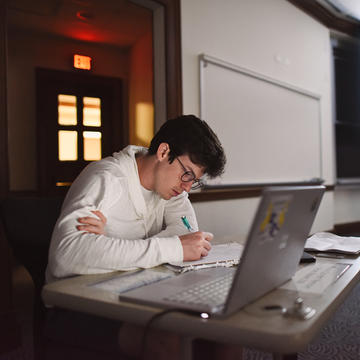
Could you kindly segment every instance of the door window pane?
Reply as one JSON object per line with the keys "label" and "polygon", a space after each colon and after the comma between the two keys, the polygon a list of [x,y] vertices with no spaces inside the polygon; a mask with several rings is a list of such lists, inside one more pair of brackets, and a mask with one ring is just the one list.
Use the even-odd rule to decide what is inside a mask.
{"label": "door window pane", "polygon": [[58,152],[59,160],[62,161],[74,161],[78,159],[77,142],[77,131],[70,131],[60,130],[58,133]]}
{"label": "door window pane", "polygon": [[77,115],[76,100],[76,96],[70,95],[59,94],[58,97],[58,123],[61,125],[76,125],[77,123]]}
{"label": "door window pane", "polygon": [[101,102],[100,98],[88,97],[84,97],[83,100],[83,125],[86,126],[93,126],[100,127],[101,125]]}
{"label": "door window pane", "polygon": [[101,132],[89,131],[85,131],[83,132],[84,154],[84,160],[90,161],[95,160],[100,160],[101,158],[101,136],[102,136]]}

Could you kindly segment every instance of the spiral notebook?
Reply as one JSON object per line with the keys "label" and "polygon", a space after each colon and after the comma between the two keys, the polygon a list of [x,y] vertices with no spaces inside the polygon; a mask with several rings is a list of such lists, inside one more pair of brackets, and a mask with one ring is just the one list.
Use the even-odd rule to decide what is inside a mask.
{"label": "spiral notebook", "polygon": [[230,267],[238,264],[243,250],[244,246],[235,242],[230,243],[213,245],[208,255],[196,261],[176,262],[165,265],[170,269],[177,272],[182,273],[192,270],[198,270],[211,267]]}

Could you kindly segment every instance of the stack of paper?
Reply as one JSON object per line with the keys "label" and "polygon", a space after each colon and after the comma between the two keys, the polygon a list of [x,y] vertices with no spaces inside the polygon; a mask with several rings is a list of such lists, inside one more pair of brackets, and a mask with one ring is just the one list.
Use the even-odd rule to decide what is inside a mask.
{"label": "stack of paper", "polygon": [[238,264],[243,250],[244,246],[238,243],[229,243],[223,244],[213,245],[208,255],[196,261],[190,261],[174,263],[168,264],[167,267],[173,270],[180,272],[185,272],[191,270],[196,270],[205,268],[209,267],[224,266],[232,266]]}
{"label": "stack of paper", "polygon": [[307,239],[305,246],[305,250],[310,251],[336,252],[347,254],[356,254],[360,253],[360,237],[344,237],[335,235],[331,233],[324,232],[320,232],[315,234]]}

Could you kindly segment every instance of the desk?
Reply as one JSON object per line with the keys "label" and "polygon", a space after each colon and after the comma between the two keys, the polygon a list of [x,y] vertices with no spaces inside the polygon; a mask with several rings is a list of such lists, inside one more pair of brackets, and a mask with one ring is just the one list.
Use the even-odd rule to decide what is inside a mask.
{"label": "desk", "polygon": [[[165,316],[155,323],[155,327],[172,331],[186,337],[190,336],[251,347],[277,354],[294,354],[305,349],[308,344],[332,315],[358,281],[360,277],[360,258],[339,259],[325,258],[318,258],[316,263],[305,265],[310,267],[316,265],[322,267],[338,263],[351,264],[347,271],[320,294],[294,290],[300,286],[293,279],[284,286],[269,293],[255,302],[245,307],[237,313],[225,319],[219,319],[213,318],[206,320],[187,315],[172,313]],[[94,288],[88,285],[102,280],[114,277],[114,273],[108,274],[80,276],[49,284],[44,287],[42,295],[45,303],[62,308],[89,313],[113,319],[143,325],[156,313],[161,310],[152,307],[127,303],[119,301],[118,295]],[[278,304],[286,307],[291,306],[298,295],[304,299],[304,303],[316,309],[316,315],[308,320],[300,320],[283,316],[280,311],[265,311],[263,306]],[[283,355],[275,355],[278,360]]]}

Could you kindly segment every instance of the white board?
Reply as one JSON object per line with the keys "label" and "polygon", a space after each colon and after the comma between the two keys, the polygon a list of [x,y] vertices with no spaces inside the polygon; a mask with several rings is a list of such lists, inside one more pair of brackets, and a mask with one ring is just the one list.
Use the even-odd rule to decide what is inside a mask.
{"label": "white board", "polygon": [[200,55],[200,115],[211,127],[215,131],[223,145],[227,156],[227,163],[225,173],[221,179],[217,179],[214,183],[231,184],[258,184],[292,182],[305,182],[322,177],[321,162],[320,96],[240,67],[206,55]]}

